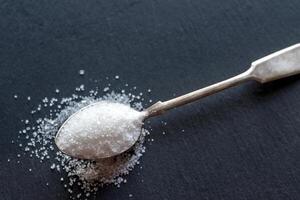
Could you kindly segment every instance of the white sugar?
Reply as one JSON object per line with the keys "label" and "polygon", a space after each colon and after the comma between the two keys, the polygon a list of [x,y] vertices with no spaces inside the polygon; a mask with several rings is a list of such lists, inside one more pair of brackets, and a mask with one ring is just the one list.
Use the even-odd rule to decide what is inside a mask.
{"label": "white sugar", "polygon": [[88,159],[107,157],[121,153],[130,148],[137,140],[141,132],[144,117],[144,112],[140,112],[133,109],[130,106],[119,103],[106,101],[99,101],[99,102],[92,104],[76,113],[63,125],[56,143],[61,150],[73,156]]}
{"label": "white sugar", "polygon": [[[98,92],[103,90],[98,88],[91,91],[89,96],[74,95],[60,99],[46,97],[36,106],[34,110],[30,111],[30,116],[33,117],[30,121],[25,119],[22,122],[26,125],[19,132],[18,138],[22,138],[22,147],[19,147],[24,153],[24,156],[36,158],[42,163],[48,164],[48,169],[57,173],[59,179],[63,176],[62,187],[65,187],[72,200],[78,196],[83,199],[94,195],[101,186],[108,184],[112,184],[118,186],[123,183],[127,183],[126,179],[122,177],[128,174],[134,168],[136,164],[139,164],[139,160],[145,151],[145,147],[143,145],[144,137],[150,133],[143,128],[141,130],[141,125],[138,126],[141,131],[141,135],[135,145],[130,150],[123,153],[119,156],[99,161],[92,161],[75,159],[57,150],[54,141],[56,134],[60,126],[73,114],[85,106],[101,101],[109,103],[116,103],[121,104],[134,113],[141,113],[136,110],[142,110],[142,99],[138,100],[127,94],[123,93],[117,93],[113,92],[107,93],[102,97],[95,97]],[[19,146],[20,142],[17,139],[10,141],[16,145]],[[17,154],[17,163],[20,163],[21,154]],[[48,110],[49,115],[41,116],[41,109],[45,114]],[[73,186],[78,186],[78,190],[74,190]],[[48,107],[43,107],[45,103]],[[33,168],[31,172],[35,173]],[[11,162],[8,158],[7,162]],[[50,184],[45,182],[47,186]],[[132,89],[126,88],[130,91]],[[131,105],[134,109],[130,108]],[[78,89],[81,90],[80,86]]]}
{"label": "white sugar", "polygon": [[56,165],[54,163],[50,166],[50,170],[51,168],[52,170],[56,168]]}
{"label": "white sugar", "polygon": [[83,76],[85,74],[85,70],[82,69],[78,71],[79,75]]}
{"label": "white sugar", "polygon": [[105,87],[103,90],[103,92],[105,92],[109,91],[109,87]]}
{"label": "white sugar", "polygon": [[[79,87],[75,88],[75,91],[84,91],[85,89],[85,87],[82,83]],[[74,95],[75,95],[75,94],[74,93]]]}

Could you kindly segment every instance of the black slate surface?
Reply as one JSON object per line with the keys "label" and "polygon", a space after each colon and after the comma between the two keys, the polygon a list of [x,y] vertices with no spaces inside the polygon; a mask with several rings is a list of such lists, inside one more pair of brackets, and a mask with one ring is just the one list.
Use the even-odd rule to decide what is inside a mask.
{"label": "black slate surface", "polygon": [[[96,86],[90,79],[98,79],[101,88],[106,76],[120,75],[121,81],[113,83],[117,89],[125,83],[138,86],[139,91],[146,91],[149,87],[153,91],[150,96],[154,101],[165,100],[235,75],[247,69],[252,61],[270,53],[298,42],[300,34],[300,0],[227,1],[215,0],[182,1],[178,0],[128,0],[124,1],[42,0],[37,1],[25,0],[0,0],[0,84],[1,88],[0,105],[0,199],[9,200],[46,200],[67,199],[68,195],[59,180],[60,175],[49,170],[49,165],[40,164],[38,160],[21,157],[21,164],[16,163],[16,154],[20,151],[10,142],[18,136],[18,130],[22,128],[20,120],[27,117],[32,104],[36,104],[45,96],[52,96],[56,87],[61,90],[60,96],[69,96],[75,87],[84,82],[87,88]],[[250,82],[192,104],[170,112],[159,118],[151,120],[153,129],[152,136],[155,141],[151,145],[147,143],[147,152],[141,160],[142,169],[137,169],[127,177],[128,183],[119,188],[109,187],[100,190],[96,199],[156,199],[165,199],[254,200],[296,200],[300,198],[300,76],[297,76],[262,86],[254,82]],[[79,77],[77,71],[82,68],[86,70],[85,77]],[[29,106],[26,96],[31,96],[32,100]],[[14,94],[20,95],[17,101],[12,98]],[[168,122],[166,126],[161,125],[161,119]],[[161,135],[162,131],[166,131],[167,135]],[[34,172],[29,172],[27,168],[32,168]],[[7,158],[12,160],[9,164]]]}

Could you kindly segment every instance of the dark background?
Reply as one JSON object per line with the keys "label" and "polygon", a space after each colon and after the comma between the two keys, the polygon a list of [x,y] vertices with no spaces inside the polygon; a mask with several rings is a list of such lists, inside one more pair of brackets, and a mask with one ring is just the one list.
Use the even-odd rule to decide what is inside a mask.
{"label": "dark background", "polygon": [[[118,0],[101,1],[67,0],[0,0],[0,84],[1,88],[0,105],[0,159],[0,198],[6,200],[46,200],[67,199],[68,195],[59,180],[61,175],[49,171],[49,165],[41,164],[35,159],[21,158],[21,164],[16,164],[17,147],[11,144],[11,140],[16,138],[22,126],[19,120],[28,117],[31,107],[26,99],[27,95],[32,97],[31,105],[38,104],[41,98],[53,95],[55,88],[60,88],[62,96],[71,96],[75,86],[83,83],[88,87],[93,86],[90,79],[100,80],[98,84],[102,88],[106,76],[120,75],[121,79],[114,87],[120,87],[126,83],[138,86],[139,91],[146,91],[149,87],[153,91],[150,96],[155,101],[168,99],[216,82],[237,74],[247,69],[252,61],[280,49],[299,42],[300,30],[300,0],[294,0],[242,0]],[[141,159],[143,169],[137,169],[127,177],[128,183],[118,187],[106,187],[99,192],[97,198],[102,200],[109,199],[165,199],[254,200],[296,200],[300,198],[300,76],[287,79],[264,85],[250,82],[192,104],[170,112],[159,118],[151,120],[153,144],[147,144],[147,152]],[[78,74],[78,69],[85,69],[87,74],[81,78]],[[14,94],[20,95],[17,101],[12,98]],[[161,120],[169,122],[166,126],[161,125]],[[27,168],[32,168],[34,172],[29,172]],[[167,134],[161,135],[164,130]],[[7,158],[12,160],[9,164]]]}

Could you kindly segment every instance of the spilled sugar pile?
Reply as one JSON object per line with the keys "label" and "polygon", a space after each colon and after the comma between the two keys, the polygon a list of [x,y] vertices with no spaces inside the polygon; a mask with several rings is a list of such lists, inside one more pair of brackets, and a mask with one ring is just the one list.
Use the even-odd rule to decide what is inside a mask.
{"label": "spilled sugar pile", "polygon": [[[82,108],[93,103],[100,101],[113,102],[128,105],[137,110],[143,110],[142,103],[143,102],[142,93],[140,95],[126,94],[124,90],[120,93],[111,92],[101,97],[96,97],[99,91],[95,90],[91,90],[88,97],[74,94],[70,97],[61,99],[55,98],[44,98],[41,104],[31,111],[32,120],[21,120],[24,124],[25,128],[19,131],[19,137],[22,142],[17,144],[28,156],[38,158],[40,161],[49,165],[50,170],[66,174],[68,179],[61,178],[62,183],[70,195],[70,199],[86,199],[96,193],[99,187],[108,184],[113,184],[117,186],[127,181],[123,176],[128,174],[132,170],[136,164],[139,164],[139,159],[145,151],[145,147],[143,146],[144,138],[149,132],[143,128],[140,136],[136,144],[130,150],[112,158],[104,159],[100,161],[91,161],[75,159],[60,152],[57,148],[54,141],[57,131],[67,118]],[[49,115],[45,117],[39,117],[41,109],[49,112]],[[78,92],[85,90],[84,85],[82,85],[74,90]],[[106,92],[110,89],[106,88],[102,91]],[[60,92],[57,88],[54,92],[58,93]],[[22,156],[18,153],[18,157]],[[18,98],[16,95],[14,98]]]}

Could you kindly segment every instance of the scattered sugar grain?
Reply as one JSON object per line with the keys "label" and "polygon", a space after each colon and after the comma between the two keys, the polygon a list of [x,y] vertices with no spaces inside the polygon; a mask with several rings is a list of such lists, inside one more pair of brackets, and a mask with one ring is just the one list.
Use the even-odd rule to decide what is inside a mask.
{"label": "scattered sugar grain", "polygon": [[[85,87],[82,83],[80,86],[75,88],[75,91],[79,91],[78,92],[86,90],[85,89]],[[74,94],[73,95],[73,100],[75,96],[75,98],[75,100],[77,96],[78,98],[78,95]]]}
{"label": "scattered sugar grain", "polygon": [[52,170],[55,169],[56,165],[54,163],[50,166],[50,170],[51,168]]}
{"label": "scattered sugar grain", "polygon": [[109,87],[105,87],[103,90],[103,92],[105,92],[109,91],[110,88]]}
{"label": "scattered sugar grain", "polygon": [[85,74],[85,70],[82,69],[78,71],[79,75],[83,76]]}
{"label": "scattered sugar grain", "polygon": [[19,96],[15,94],[14,97],[14,99],[17,99],[18,97]]}

